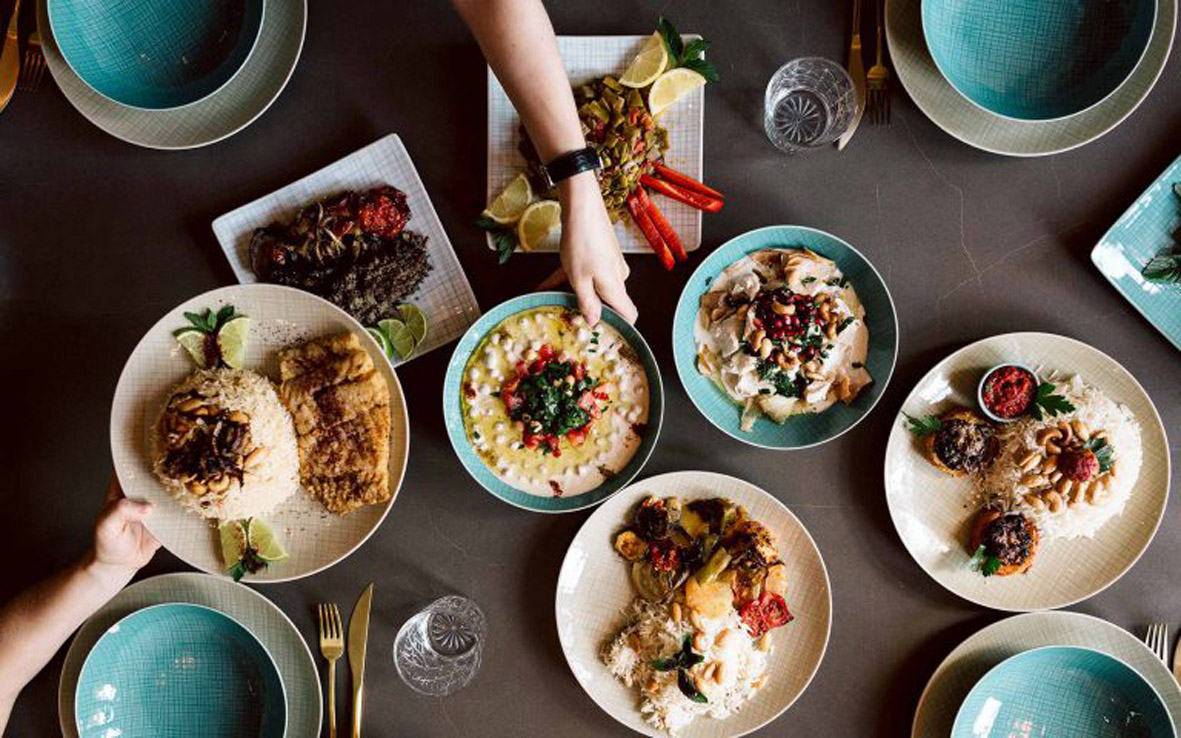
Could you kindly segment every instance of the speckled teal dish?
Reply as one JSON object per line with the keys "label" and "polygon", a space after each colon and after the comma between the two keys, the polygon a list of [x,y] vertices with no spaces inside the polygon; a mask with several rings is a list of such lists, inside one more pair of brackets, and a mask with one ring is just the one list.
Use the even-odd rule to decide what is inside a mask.
{"label": "speckled teal dish", "polygon": [[[673,324],[673,350],[677,373],[690,399],[708,420],[728,435],[755,446],[781,450],[801,449],[825,443],[845,433],[869,414],[884,392],[893,372],[898,350],[898,326],[893,302],[883,278],[868,260],[848,243],[826,232],[804,226],[770,226],[748,232],[725,243],[708,256],[691,276],[678,301]],[[710,379],[697,371],[694,328],[701,296],[706,293],[712,281],[734,262],[753,252],[765,249],[804,247],[834,261],[851,283],[865,308],[870,340],[866,368],[874,380],[848,405],[838,403],[822,413],[793,416],[780,425],[764,417],[759,418],[750,432],[740,429],[741,409]]]}
{"label": "speckled teal dish", "polygon": [[561,306],[577,311],[577,300],[573,294],[559,292],[540,292],[517,297],[500,304],[482,315],[458,342],[447,369],[443,391],[443,413],[448,436],[464,468],[479,484],[498,498],[512,505],[536,512],[558,513],[579,510],[598,504],[624,487],[637,476],[655,448],[662,424],[664,403],[661,375],[655,359],[647,343],[637,330],[612,309],[603,306],[602,320],[619,332],[635,351],[646,373],[649,397],[648,420],[641,444],[628,464],[608,481],[591,491],[579,495],[546,497],[530,494],[513,487],[498,478],[478,456],[467,439],[461,405],[461,397],[463,372],[470,357],[488,332],[510,316],[538,307]]}
{"label": "speckled teal dish", "polygon": [[995,666],[976,685],[961,704],[950,738],[979,738],[991,736],[1060,736],[1072,738],[1175,738],[1175,726],[1160,695],[1140,674],[1122,661],[1103,652],[1075,646],[1049,646],[1019,653]]}
{"label": "speckled teal dish", "polygon": [[1103,101],[1126,81],[1147,51],[1157,11],[1157,0],[922,0],[922,21],[925,38],[933,60],[944,77],[963,97],[994,114],[1020,120],[1052,120],[1077,114]]}
{"label": "speckled teal dish", "polygon": [[281,677],[270,655],[253,634],[231,617],[208,607],[184,603],[172,603],[143,608],[117,622],[97,641],[83,664],[75,693],[75,721],[79,738],[144,737],[158,738],[191,738],[198,735],[222,738],[283,738],[286,732],[287,704]]}
{"label": "speckled teal dish", "polygon": [[131,107],[154,110],[176,108],[202,100],[219,90],[237,74],[252,52],[259,37],[264,11],[264,0],[47,0],[48,19],[58,48],[68,65],[88,86],[108,99]]}
{"label": "speckled teal dish", "polygon": [[1177,348],[1181,351],[1181,283],[1152,282],[1143,278],[1142,269],[1151,258],[1159,253],[1181,251],[1181,195],[1174,189],[1181,186],[1181,158],[1178,158],[1141,194],[1100,240],[1091,253],[1091,260],[1107,280],[1158,330]]}

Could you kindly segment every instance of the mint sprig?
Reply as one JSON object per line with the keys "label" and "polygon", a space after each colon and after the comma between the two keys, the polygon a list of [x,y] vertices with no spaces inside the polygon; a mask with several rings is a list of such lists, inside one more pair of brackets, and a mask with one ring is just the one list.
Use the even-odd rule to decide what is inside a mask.
{"label": "mint sprig", "polygon": [[1114,462],[1114,448],[1110,445],[1106,439],[1099,438],[1090,440],[1083,445],[1093,453],[1098,461],[1100,473],[1107,472],[1112,466]]}
{"label": "mint sprig", "polygon": [[[199,313],[185,311],[184,316],[192,326],[203,333],[211,335],[216,334],[225,323],[237,316],[235,308],[231,305],[226,305],[214,313],[212,309],[208,308]],[[190,328],[184,328],[174,331],[174,335],[190,330]]]}
{"label": "mint sprig", "polygon": [[657,29],[663,39],[670,58],[669,68],[682,67],[699,73],[709,82],[716,82],[721,78],[713,65],[703,57],[711,42],[704,39],[696,39],[685,44],[680,35],[670,21],[663,17],[658,20]]}
{"label": "mint sprig", "polygon": [[507,262],[515,251],[519,243],[515,228],[501,224],[487,217],[481,217],[476,222],[477,227],[490,233],[498,256],[498,264],[503,264]]}
{"label": "mint sprig", "polygon": [[652,666],[659,671],[670,671],[677,669],[678,685],[683,694],[692,701],[703,704],[708,702],[706,696],[698,691],[688,672],[692,667],[704,661],[704,656],[692,651],[692,636],[686,635],[683,640],[681,650],[672,657],[652,660]]}

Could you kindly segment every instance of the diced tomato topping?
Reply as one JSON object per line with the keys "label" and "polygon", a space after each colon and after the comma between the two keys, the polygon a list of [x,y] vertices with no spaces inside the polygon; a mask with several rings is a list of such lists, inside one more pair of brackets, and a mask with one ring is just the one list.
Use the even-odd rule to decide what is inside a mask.
{"label": "diced tomato topping", "polygon": [[649,561],[655,570],[663,572],[674,571],[679,565],[679,551],[671,541],[654,541],[649,544]]}
{"label": "diced tomato topping", "polygon": [[585,411],[594,406],[595,400],[594,393],[588,390],[581,395],[576,403],[579,408]]}
{"label": "diced tomato topping", "polygon": [[609,395],[601,391],[597,391],[593,393],[595,398],[600,400],[605,401],[609,399]]}
{"label": "diced tomato topping", "polygon": [[523,434],[523,442],[526,448],[533,449],[537,447],[542,440],[542,436],[533,434],[532,434],[527,431]]}
{"label": "diced tomato topping", "polygon": [[602,410],[596,405],[592,405],[587,411],[590,416],[594,419],[599,419],[602,415]]}
{"label": "diced tomato topping", "polygon": [[585,442],[587,433],[586,431],[586,427],[585,427],[572,430],[567,433],[566,437],[573,445],[578,446],[582,445]]}
{"label": "diced tomato topping", "polygon": [[538,354],[541,359],[547,362],[555,357],[555,353],[552,347],[547,344],[543,344],[538,351]]}

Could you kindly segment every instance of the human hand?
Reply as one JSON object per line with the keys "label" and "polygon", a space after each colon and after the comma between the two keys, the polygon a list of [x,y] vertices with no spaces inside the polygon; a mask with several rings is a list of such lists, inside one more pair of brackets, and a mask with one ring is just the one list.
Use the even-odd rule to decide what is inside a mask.
{"label": "human hand", "polygon": [[123,580],[119,586],[126,583],[137,570],[148,563],[161,545],[148,531],[142,522],[152,509],[149,503],[133,501],[126,498],[113,475],[106,496],[105,504],[96,522],[91,566],[99,574]]}
{"label": "human hand", "polygon": [[558,186],[562,210],[561,268],[541,284],[538,289],[549,289],[568,280],[578,300],[580,311],[591,326],[600,320],[602,302],[606,302],[630,323],[635,321],[638,311],[626,291],[625,282],[629,274],[629,269],[623,257],[611,222],[603,203],[598,183],[592,173],[587,172],[565,180]]}

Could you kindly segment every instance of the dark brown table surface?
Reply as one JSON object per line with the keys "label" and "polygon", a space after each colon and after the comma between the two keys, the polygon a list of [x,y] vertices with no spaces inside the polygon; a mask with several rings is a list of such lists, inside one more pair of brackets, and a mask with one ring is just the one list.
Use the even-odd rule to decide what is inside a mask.
{"label": "dark brown table surface", "polygon": [[[848,3],[818,0],[549,3],[559,34],[647,33],[663,11],[685,31],[705,34],[723,79],[706,92],[705,172],[709,182],[730,195],[724,212],[705,218],[703,247],[670,275],[650,257],[630,256],[639,324],[662,365],[668,401],[662,438],[644,474],[703,468],[743,477],[784,500],[809,528],[826,560],[834,590],[834,620],[828,653],[813,684],[793,708],[759,735],[907,736],[917,698],[934,667],[962,639],[1002,616],[960,600],[927,577],[904,551],[886,511],[881,472],[886,435],[905,394],[931,365],[967,342],[1006,331],[1045,330],[1085,340],[1123,363],[1154,398],[1171,439],[1174,466],[1181,460],[1181,355],[1105,282],[1087,259],[1096,240],[1181,149],[1181,63],[1175,53],[1151,96],[1122,126],[1095,143],[1059,156],[1022,160],[975,151],[943,133],[897,91],[892,127],[863,126],[848,149],[788,158],[772,148],[760,130],[763,86],[780,63],[805,54],[845,58]],[[209,227],[212,219],[391,132],[402,134],[484,308],[532,288],[554,265],[553,257],[518,257],[498,268],[473,220],[485,202],[485,67],[475,43],[444,0],[312,1],[304,54],[286,91],[258,122],[224,143],[189,152],[154,152],[119,142],[85,121],[49,82],[34,94],[18,94],[0,119],[0,464],[4,512],[0,517],[1,602],[83,552],[109,474],[108,413],[118,373],[141,333],[175,303],[234,279]],[[400,369],[409,404],[413,449],[404,487],[384,527],[352,557],[323,574],[261,589],[290,615],[310,643],[315,635],[313,603],[332,600],[348,609],[367,582],[377,582],[367,686],[367,736],[587,736],[626,733],[585,695],[565,665],[553,622],[554,583],[565,549],[588,513],[545,516],[514,509],[487,494],[463,472],[445,437],[439,398],[450,346]],[[671,321],[678,290],[705,253],[734,235],[767,224],[803,224],[831,231],[861,249],[882,271],[896,302],[902,337],[896,372],[877,410],[851,433],[819,448],[790,453],[766,452],[729,439],[696,413],[675,376],[670,348]],[[403,619],[435,596],[454,591],[470,595],[484,607],[492,628],[483,670],[468,689],[441,702],[418,696],[399,681],[391,658],[392,638]],[[1136,630],[1161,618],[1180,626],[1181,513],[1174,504],[1142,561],[1109,590],[1073,608]],[[21,695],[7,734],[21,738],[56,736],[59,657]],[[164,550],[140,576],[188,569]]]}

